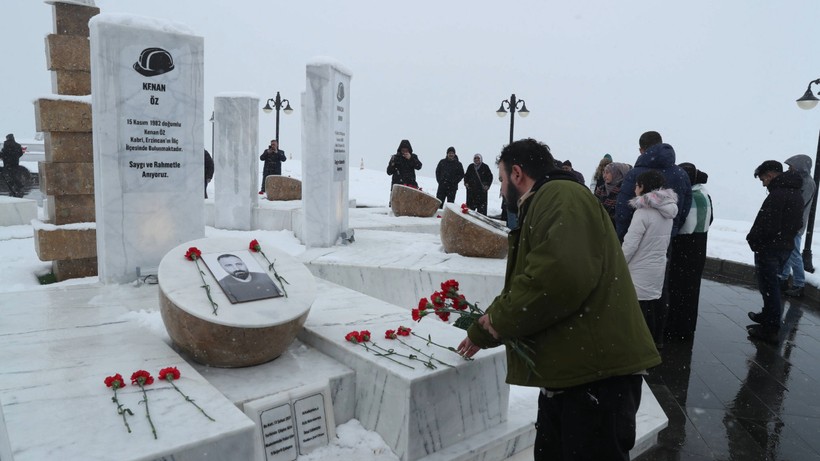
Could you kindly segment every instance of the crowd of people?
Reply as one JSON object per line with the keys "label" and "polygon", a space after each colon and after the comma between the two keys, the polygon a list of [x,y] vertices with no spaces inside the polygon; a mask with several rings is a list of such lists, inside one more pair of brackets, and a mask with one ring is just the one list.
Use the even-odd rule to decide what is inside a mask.
{"label": "crowd of people", "polygon": [[[701,277],[706,258],[707,234],[713,219],[712,201],[705,187],[708,175],[691,163],[677,163],[675,151],[657,132],[649,131],[639,137],[639,153],[633,165],[615,162],[610,155],[603,156],[588,186],[568,162],[555,161],[548,146],[530,138],[505,145],[496,163],[505,207],[517,216],[520,224],[510,230],[507,267],[503,289],[469,330],[457,351],[470,358],[480,349],[507,345],[507,383],[541,388],[536,426],[535,459],[592,459],[627,460],[635,441],[635,415],[640,404],[642,375],[659,364],[664,341],[692,338],[696,327]],[[750,339],[777,343],[782,314],[781,289],[789,296],[801,297],[804,280],[799,244],[816,186],[809,175],[811,159],[801,154],[785,160],[788,170],[777,160],[764,161],[753,173],[769,192],[746,239],[754,254],[763,311],[748,313],[754,324],[747,326]],[[787,276],[792,275],[792,287],[787,286]]]}

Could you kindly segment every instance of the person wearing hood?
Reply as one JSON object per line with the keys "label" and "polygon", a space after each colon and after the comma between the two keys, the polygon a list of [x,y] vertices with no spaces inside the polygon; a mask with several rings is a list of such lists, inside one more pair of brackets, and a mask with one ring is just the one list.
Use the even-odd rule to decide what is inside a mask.
{"label": "person wearing hood", "polygon": [[602,175],[603,179],[603,183],[601,187],[596,187],[595,195],[609,215],[614,227],[615,225],[615,209],[619,192],[625,175],[632,169],[631,165],[617,162],[611,162],[604,167]]}
{"label": "person wearing hood", "polygon": [[399,184],[418,188],[415,171],[422,169],[422,164],[417,155],[413,153],[413,149],[408,139],[402,139],[395,154],[391,156],[386,170],[387,174],[392,176],[391,183],[391,194],[393,185]]}
{"label": "person wearing hood", "polygon": [[[802,226],[794,239],[794,246],[779,276],[781,288],[786,296],[799,298],[803,296],[805,281],[805,270],[800,248],[802,243],[802,236],[807,229],[808,219],[813,198],[816,191],[816,185],[810,174],[813,162],[809,156],[803,154],[799,154],[789,158],[784,162],[788,167],[788,171],[794,171],[802,178],[802,185],[800,190],[803,201]],[[788,288],[788,276],[792,274],[792,287]]]}
{"label": "person wearing hood", "polygon": [[660,305],[663,285],[673,218],[677,215],[677,195],[673,190],[664,188],[665,182],[663,175],[659,171],[650,169],[638,176],[635,181],[634,191],[636,196],[628,202],[635,210],[628,230],[624,238],[622,247],[643,315],[657,347],[663,344],[663,331],[665,310]]}
{"label": "person wearing hood", "polygon": [[465,172],[464,181],[467,192],[466,204],[469,209],[475,210],[484,215],[487,215],[488,192],[493,180],[493,175],[489,167],[483,161],[483,156],[477,152],[474,156],[473,163],[468,166]]}
{"label": "person wearing hood", "polygon": [[713,211],[712,200],[704,186],[708,179],[708,174],[699,170],[691,163],[682,163],[678,165],[687,172],[692,186],[692,205],[686,219],[677,236],[670,243],[669,296],[669,307],[665,331],[666,339],[691,339],[696,331],[702,274],[706,263],[707,237],[709,228],[713,220]]}
{"label": "person wearing hood", "polygon": [[464,177],[464,167],[457,157],[455,148],[451,146],[447,149],[445,158],[438,163],[436,170],[436,177],[438,184],[436,196],[441,202],[441,207],[443,207],[445,202],[453,203],[458,189],[458,185]]}
{"label": "person wearing hood", "polygon": [[768,195],[764,201],[746,238],[750,248],[754,253],[754,260],[758,286],[763,299],[763,307],[761,312],[748,312],[748,317],[757,324],[746,327],[750,337],[774,344],[778,344],[782,310],[780,286],[778,276],[794,246],[794,239],[802,225],[803,200],[800,194],[802,179],[796,171],[783,172],[782,164],[774,160],[767,160],[755,169],[754,174],[768,190]]}
{"label": "person wearing hood", "polygon": [[684,170],[676,165],[676,155],[672,146],[663,142],[660,133],[653,131],[649,131],[642,134],[639,139],[639,155],[634,167],[625,177],[617,199],[615,215],[616,229],[619,239],[623,240],[624,236],[628,230],[634,209],[629,205],[629,201],[634,197],[635,180],[637,176],[650,169],[658,170],[663,174],[667,188],[673,189],[678,197],[678,213],[674,219],[671,233],[672,237],[676,236],[690,210],[692,197],[691,186],[688,176]]}

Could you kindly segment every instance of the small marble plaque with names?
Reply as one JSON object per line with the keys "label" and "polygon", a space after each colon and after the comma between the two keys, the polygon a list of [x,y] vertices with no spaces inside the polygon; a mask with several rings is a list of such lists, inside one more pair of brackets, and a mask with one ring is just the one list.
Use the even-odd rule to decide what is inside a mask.
{"label": "small marble plaque with names", "polygon": [[244,406],[244,412],[256,422],[258,428],[255,435],[256,443],[256,459],[260,461],[295,461],[299,455],[304,455],[318,447],[326,445],[335,438],[335,423],[329,386],[302,387],[248,402]]}

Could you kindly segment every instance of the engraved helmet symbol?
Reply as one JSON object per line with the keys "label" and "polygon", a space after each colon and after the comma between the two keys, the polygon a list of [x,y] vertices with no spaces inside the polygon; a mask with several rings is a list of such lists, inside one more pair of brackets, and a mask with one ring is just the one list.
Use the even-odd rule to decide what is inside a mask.
{"label": "engraved helmet symbol", "polygon": [[337,100],[340,102],[344,99],[345,95],[344,84],[340,81],[337,88]]}
{"label": "engraved helmet symbol", "polygon": [[147,48],[142,51],[138,60],[133,66],[137,72],[144,76],[150,77],[160,75],[169,72],[174,69],[173,58],[169,52],[160,48],[152,47]]}

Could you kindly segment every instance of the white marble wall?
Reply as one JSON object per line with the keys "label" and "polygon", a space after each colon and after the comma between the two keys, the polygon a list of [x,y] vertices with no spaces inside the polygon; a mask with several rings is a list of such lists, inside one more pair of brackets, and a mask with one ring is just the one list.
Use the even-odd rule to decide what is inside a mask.
{"label": "white marble wall", "polygon": [[257,194],[259,187],[259,147],[258,138],[259,116],[259,97],[250,95],[220,95],[214,98],[214,140],[215,172],[214,179],[215,209],[214,224],[218,229],[249,230],[253,229],[253,209],[258,201]]}
{"label": "white marble wall", "polygon": [[426,345],[424,340],[410,336],[404,341],[454,366],[429,370],[421,363],[398,359],[415,367],[410,369],[373,354],[345,340],[345,336],[349,331],[367,329],[372,333],[372,342],[405,354],[416,353],[397,342],[384,339],[384,331],[403,325],[412,328],[424,337],[431,335],[434,341],[456,347],[466,333],[432,317],[415,324],[408,311],[327,282],[319,282],[318,287],[322,295],[314,304],[300,339],[356,371],[356,417],[366,429],[377,431],[402,461],[419,459],[486,431],[488,439],[497,437],[491,430],[507,420],[509,388],[504,382],[506,360],[503,348],[481,351],[472,362],[465,361],[453,352]]}
{"label": "white marble wall", "polygon": [[[51,459],[120,460],[152,460],[165,456],[179,460],[219,459],[252,460],[254,424],[248,418],[165,343],[134,320],[128,319],[126,306],[137,300],[142,304],[156,303],[156,290],[151,287],[111,287],[120,293],[108,291],[95,284],[27,292],[25,302],[21,302],[20,293],[0,294],[3,317],[0,327],[0,396],[3,416],[0,426],[0,454],[3,460],[36,461]],[[128,433],[112,399],[112,390],[104,385],[104,379],[119,372],[128,383],[118,393],[119,400],[135,414],[126,416],[132,432]],[[158,370],[165,367],[177,367],[182,374],[176,385],[200,405],[215,421],[208,420],[166,382],[157,379]],[[131,373],[140,369],[148,371],[156,380],[146,388],[151,416],[158,435],[155,440],[145,413],[142,391],[130,382]],[[118,301],[117,297],[128,298],[125,302]]]}
{"label": "white marble wall", "polygon": [[337,63],[317,62],[306,65],[307,83],[302,99],[302,145],[303,199],[304,221],[301,238],[302,242],[308,247],[328,247],[334,245],[342,234],[350,235],[348,224],[349,138],[350,124],[350,86],[351,74]]}
{"label": "white marble wall", "polygon": [[146,272],[157,267],[162,256],[171,248],[183,242],[204,236],[203,171],[203,105],[204,45],[203,38],[183,29],[179,24],[160,19],[100,13],[90,21],[95,197],[99,278],[103,283],[120,283],[136,279],[137,266]]}

